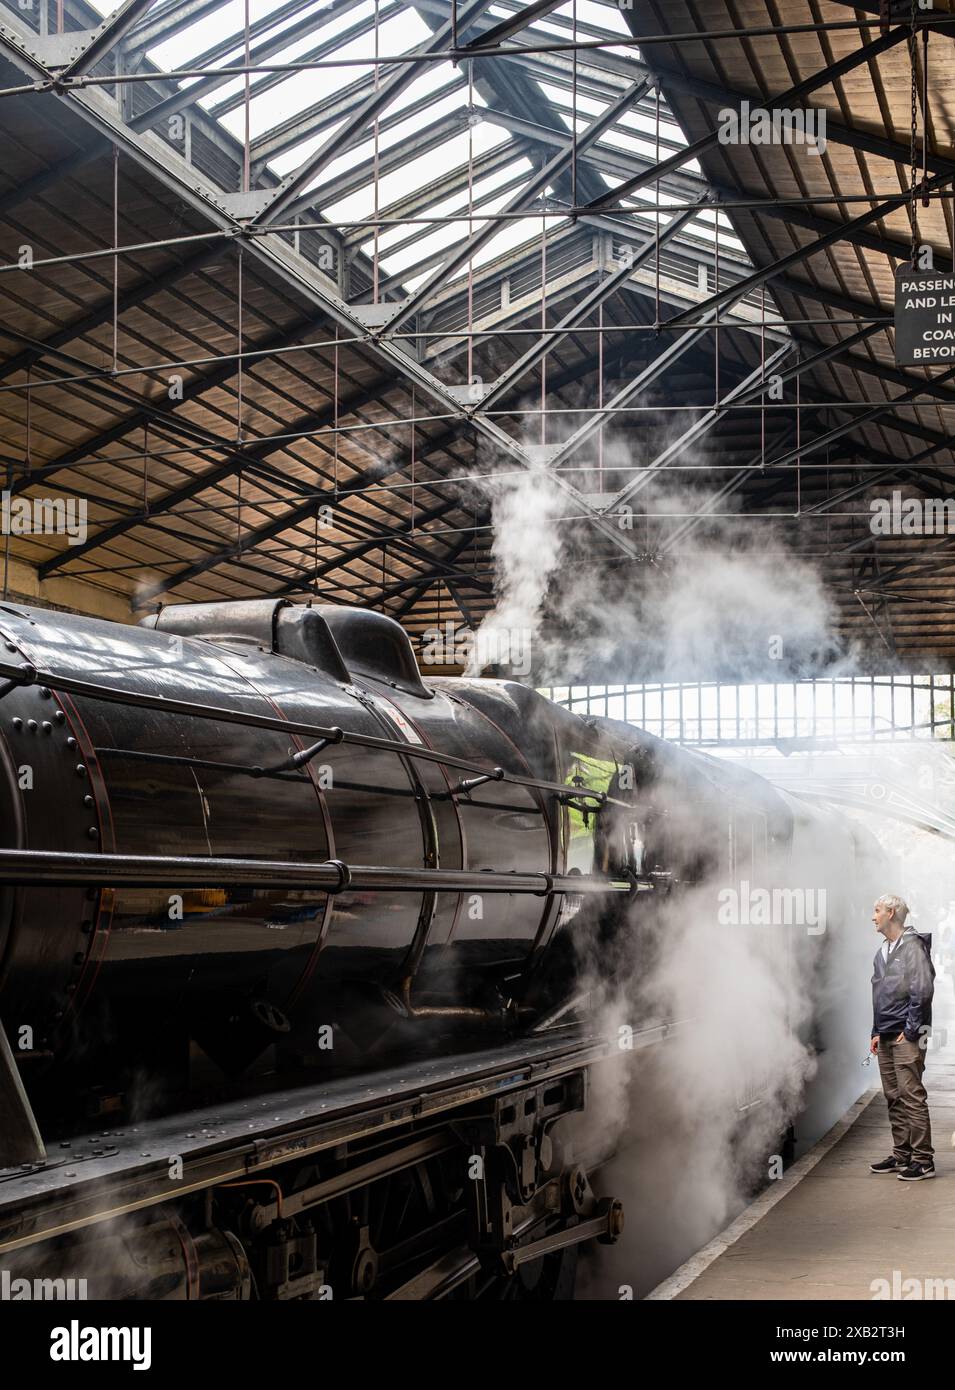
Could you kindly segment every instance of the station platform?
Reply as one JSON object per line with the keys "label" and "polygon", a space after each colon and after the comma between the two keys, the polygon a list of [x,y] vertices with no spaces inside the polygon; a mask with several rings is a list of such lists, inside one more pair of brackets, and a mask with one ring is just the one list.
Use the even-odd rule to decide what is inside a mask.
{"label": "station platform", "polygon": [[935,1148],[936,1179],[912,1183],[869,1172],[869,1164],[892,1152],[892,1139],[875,1059],[868,1069],[870,1087],[822,1140],[764,1192],[731,1225],[646,1296],[649,1301],[744,1300],[817,1301],[955,1297],[955,1008],[952,979],[941,976],[936,983],[936,1040],[945,1042],[929,1052],[925,1073]]}

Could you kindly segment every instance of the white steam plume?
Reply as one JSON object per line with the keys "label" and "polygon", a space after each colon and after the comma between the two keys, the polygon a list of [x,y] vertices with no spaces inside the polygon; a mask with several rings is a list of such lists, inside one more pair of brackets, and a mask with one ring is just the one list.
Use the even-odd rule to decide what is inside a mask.
{"label": "white steam plume", "polygon": [[491,500],[493,533],[492,553],[496,572],[496,604],[478,629],[466,675],[478,674],[485,666],[499,664],[521,666],[519,657],[540,627],[543,606],[552,579],[560,565],[564,546],[558,520],[567,501],[545,468],[536,467],[518,472],[507,472],[481,481]]}
{"label": "white steam plume", "polygon": [[[491,498],[496,604],[477,632],[467,674],[476,675],[487,664],[507,665],[508,648],[531,652],[535,683],[561,685],[582,681],[694,678],[719,672],[772,678],[823,663],[831,668],[838,651],[833,635],[833,608],[820,574],[789,547],[776,519],[751,520],[744,529],[735,513],[739,492],[713,502],[715,482],[693,485],[670,472],[657,474],[633,500],[635,511],[611,510],[606,520],[620,531],[632,553],[619,552],[584,520],[570,520],[580,509],[542,464],[517,473],[510,463],[476,483]],[[610,490],[634,476],[623,467],[626,456],[619,441],[604,446],[602,471],[594,485]],[[674,416],[653,447],[662,449],[685,428],[686,419]],[[684,452],[679,464],[706,463],[698,448]],[[586,561],[589,548],[604,554],[604,560]],[[584,473],[572,473],[579,486]]]}
{"label": "white steam plume", "polygon": [[[795,958],[782,948],[779,926],[748,931],[716,923],[713,881],[679,900],[649,955],[638,949],[640,922],[632,923],[618,957],[600,962],[599,978],[615,980],[601,1000],[601,1029],[613,1037],[621,1023],[639,1028],[664,1014],[694,1021],[663,1046],[637,1054],[632,1078],[611,1066],[594,1071],[594,1094],[577,1141],[582,1152],[598,1137],[604,1151],[619,1150],[601,1175],[601,1191],[623,1198],[628,1212],[627,1232],[619,1245],[601,1251],[589,1292],[615,1298],[618,1285],[631,1285],[639,1298],[732,1219],[765,1174],[765,1156],[797,1115],[797,1144],[813,1142],[874,1079],[862,1066],[870,1024],[869,971],[874,948],[869,904],[881,891],[904,891],[887,853],[870,882],[867,867],[853,904],[817,940],[803,940]],[[718,473],[699,488],[659,476],[634,499],[643,511],[626,531],[636,558],[616,554],[583,523],[570,527],[557,521],[574,506],[541,474],[512,482],[494,499],[495,557],[498,598],[488,628],[513,625],[532,630],[535,683],[561,685],[663,679],[782,679],[801,674],[850,674],[855,656],[834,638],[834,612],[822,576],[789,546],[778,522],[767,519],[740,524],[732,515],[733,497],[710,502],[726,474]],[[786,869],[786,885],[810,889],[847,887],[845,838],[834,833],[830,847],[817,835]],[[620,444],[603,449],[606,473],[596,485],[609,492],[635,475],[619,469],[626,459]],[[704,837],[707,812],[689,804],[679,835]],[[646,447],[651,458],[687,423],[671,416],[669,430]],[[582,564],[576,538],[613,558]],[[831,1044],[819,1054],[813,1027],[824,1019]],[[706,462],[698,452],[683,454],[680,464]],[[746,1096],[760,1093],[760,1104],[746,1108]],[[480,643],[470,673],[481,668]]]}

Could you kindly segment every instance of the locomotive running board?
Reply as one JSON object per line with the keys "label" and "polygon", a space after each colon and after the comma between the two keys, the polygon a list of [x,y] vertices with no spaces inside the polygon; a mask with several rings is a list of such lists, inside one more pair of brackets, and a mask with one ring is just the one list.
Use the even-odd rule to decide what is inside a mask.
{"label": "locomotive running board", "polygon": [[[162,1118],[64,1144],[44,1163],[0,1171],[0,1252],[6,1252],[260,1172],[275,1165],[446,1112],[470,1103],[573,1072],[609,1057],[623,1057],[616,1040],[562,1029],[559,1037],[526,1037],[510,1044],[446,1058],[431,1058],[357,1077],[347,1077]],[[656,1045],[683,1026],[675,1023],[654,1026],[632,1034],[633,1049]]]}

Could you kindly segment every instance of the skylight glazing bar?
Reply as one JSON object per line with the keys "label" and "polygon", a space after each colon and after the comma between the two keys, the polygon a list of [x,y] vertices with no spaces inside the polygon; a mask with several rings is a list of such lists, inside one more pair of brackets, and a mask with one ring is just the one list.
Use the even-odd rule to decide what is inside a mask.
{"label": "skylight glazing bar", "polygon": [[[415,314],[460,267],[497,234],[499,229],[495,221],[491,221],[451,252],[437,271],[418,289],[407,298],[389,322],[389,332],[393,332]],[[574,142],[570,141],[567,146],[530,177],[520,192],[507,203],[505,213],[527,209],[556,177],[565,171],[572,161]],[[606,130],[647,91],[650,85],[649,79],[641,79],[591,123],[577,145],[578,153],[595,143]]]}
{"label": "skylight glazing bar", "polygon": [[[414,82],[419,73],[427,66],[429,55],[442,51],[450,36],[451,24],[448,19],[417,52],[417,60],[400,64],[369,96],[350,121],[350,132],[362,132],[403,91]],[[324,168],[343,151],[349,132],[337,131],[283,181],[278,192],[252,222],[256,224],[272,223],[286,210]],[[457,24],[463,28],[485,8],[485,0],[466,0],[457,10]]]}

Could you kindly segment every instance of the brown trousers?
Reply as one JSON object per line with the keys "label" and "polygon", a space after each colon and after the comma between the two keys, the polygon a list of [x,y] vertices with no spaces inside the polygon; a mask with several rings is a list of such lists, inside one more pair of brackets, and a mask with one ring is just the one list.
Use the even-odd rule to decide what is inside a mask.
{"label": "brown trousers", "polygon": [[896,1159],[906,1163],[913,1162],[923,1164],[933,1162],[931,1127],[926,1091],[922,1079],[925,1063],[925,1051],[914,1042],[904,1039],[900,1042],[893,1041],[896,1035],[880,1036],[877,1053],[883,1090],[887,1104]]}

